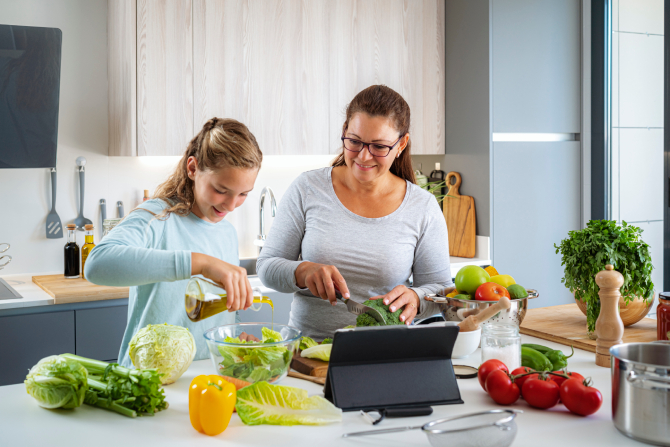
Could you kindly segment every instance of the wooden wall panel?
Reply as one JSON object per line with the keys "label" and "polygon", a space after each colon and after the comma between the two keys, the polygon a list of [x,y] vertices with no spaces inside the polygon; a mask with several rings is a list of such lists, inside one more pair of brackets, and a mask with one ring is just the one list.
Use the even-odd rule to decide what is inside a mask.
{"label": "wooden wall panel", "polygon": [[136,0],[108,0],[108,109],[109,117],[108,122],[109,142],[108,155],[113,156],[128,156],[137,155],[136,87],[137,83],[136,71],[137,67],[136,60]]}
{"label": "wooden wall panel", "polygon": [[137,104],[138,116],[138,155],[182,155],[189,141],[193,136],[193,55],[192,6],[190,0],[138,0],[137,17],[138,96]]}

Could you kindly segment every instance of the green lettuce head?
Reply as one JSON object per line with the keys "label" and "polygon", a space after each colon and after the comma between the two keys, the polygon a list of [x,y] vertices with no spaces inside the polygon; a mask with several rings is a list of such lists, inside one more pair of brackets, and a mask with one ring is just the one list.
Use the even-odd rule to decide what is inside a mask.
{"label": "green lettuce head", "polygon": [[39,361],[29,372],[24,382],[28,393],[37,400],[39,406],[49,409],[62,408],[69,409],[81,406],[88,387],[87,379],[88,373],[84,366],[74,360],[59,356],[49,356]]}
{"label": "green lettuce head", "polygon": [[137,332],[132,338],[129,344],[129,355],[134,366],[139,369],[156,369],[161,375],[161,381],[163,385],[174,383],[188,368],[194,359],[196,352],[195,340],[191,333],[184,327],[166,324],[160,325],[148,325]]}

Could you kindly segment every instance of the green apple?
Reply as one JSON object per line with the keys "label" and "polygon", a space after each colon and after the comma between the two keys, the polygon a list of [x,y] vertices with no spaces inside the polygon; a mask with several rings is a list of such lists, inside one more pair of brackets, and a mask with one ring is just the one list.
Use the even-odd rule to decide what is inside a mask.
{"label": "green apple", "polygon": [[455,279],[455,285],[457,290],[462,293],[467,293],[473,297],[478,287],[483,284],[490,281],[490,275],[481,267],[474,265],[469,265],[460,269],[457,273]]}

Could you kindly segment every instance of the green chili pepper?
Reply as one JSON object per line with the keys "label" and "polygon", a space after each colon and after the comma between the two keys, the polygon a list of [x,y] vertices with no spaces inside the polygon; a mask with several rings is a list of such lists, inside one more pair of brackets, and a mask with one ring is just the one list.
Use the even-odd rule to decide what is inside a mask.
{"label": "green chili pepper", "polygon": [[521,352],[522,362],[522,366],[528,367],[532,368],[537,371],[551,371],[553,366],[551,361],[542,353],[534,349],[522,345]]}
{"label": "green chili pepper", "polygon": [[566,360],[574,355],[574,349],[571,345],[572,352],[570,356],[566,356],[562,351],[558,350],[553,350],[546,354],[546,356],[553,365],[553,371],[561,370],[567,366],[568,362]]}
{"label": "green chili pepper", "polygon": [[522,344],[522,347],[527,347],[535,350],[545,355],[549,352],[553,351],[554,349],[541,345],[535,344]]}

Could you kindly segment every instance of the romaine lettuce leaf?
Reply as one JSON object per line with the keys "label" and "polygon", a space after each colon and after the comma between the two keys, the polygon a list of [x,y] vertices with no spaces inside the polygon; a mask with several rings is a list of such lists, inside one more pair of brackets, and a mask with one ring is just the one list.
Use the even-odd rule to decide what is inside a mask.
{"label": "romaine lettuce leaf", "polygon": [[307,391],[299,388],[269,384],[265,382],[257,382],[238,391],[236,408],[241,420],[247,425],[258,425],[262,424],[279,425],[320,425],[342,421],[342,411],[321,396],[315,396],[309,397]]}

